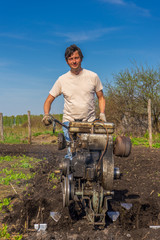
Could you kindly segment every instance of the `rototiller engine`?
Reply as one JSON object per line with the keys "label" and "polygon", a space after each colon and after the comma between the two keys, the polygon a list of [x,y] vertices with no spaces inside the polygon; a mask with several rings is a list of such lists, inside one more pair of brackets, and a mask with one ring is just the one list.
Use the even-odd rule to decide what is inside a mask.
{"label": "rototiller engine", "polygon": [[[70,138],[71,140],[68,147],[70,147],[73,157],[71,161],[69,158],[64,158],[60,165],[63,196],[63,207],[69,206],[71,200],[76,201],[80,201],[83,205],[89,222],[94,225],[105,225],[105,220],[106,212],[108,209],[108,200],[113,198],[113,180],[120,177],[120,173],[119,169],[114,167],[114,154],[118,156],[129,156],[131,149],[131,143],[129,138],[123,137],[119,137],[113,142],[114,123],[104,123],[97,120],[93,122],[70,122],[68,129]],[[65,144],[62,135],[60,135],[58,141],[59,149],[63,148]]]}

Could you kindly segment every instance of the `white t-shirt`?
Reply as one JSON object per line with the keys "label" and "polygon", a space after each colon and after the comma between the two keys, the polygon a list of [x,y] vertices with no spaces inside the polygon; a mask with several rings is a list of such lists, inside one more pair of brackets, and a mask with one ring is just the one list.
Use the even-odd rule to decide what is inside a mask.
{"label": "white t-shirt", "polygon": [[49,93],[56,98],[58,96],[62,94],[63,94],[64,98],[64,99],[63,122],[68,121],[73,121],[76,119],[81,119],[84,121],[93,121],[95,118],[95,93],[103,89],[102,83],[101,82],[97,74],[91,71],[85,69],[81,69],[83,70],[77,75],[74,74],[70,71],[63,75],[58,78],[58,79],[53,86]]}

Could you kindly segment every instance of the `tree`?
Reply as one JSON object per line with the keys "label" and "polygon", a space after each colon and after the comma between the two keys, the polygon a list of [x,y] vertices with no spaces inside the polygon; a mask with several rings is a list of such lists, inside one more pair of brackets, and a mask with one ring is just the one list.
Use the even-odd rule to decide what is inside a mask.
{"label": "tree", "polygon": [[141,102],[141,106],[143,103],[145,110],[147,107],[148,103],[148,99],[151,99],[152,109],[152,111],[153,125],[156,131],[159,132],[159,126],[158,126],[160,115],[160,68],[157,70],[152,69],[154,68],[147,67],[147,69],[144,69],[142,66],[141,70],[140,72],[138,67],[137,70],[138,85],[139,95],[139,102]]}
{"label": "tree", "polygon": [[146,115],[147,117],[147,109],[148,99],[150,98],[152,102],[152,110],[153,126],[157,132],[159,130],[160,106],[160,69],[156,70],[147,66],[144,68],[143,66],[139,67],[135,64],[133,68],[122,71],[115,75],[114,76],[114,84],[112,85],[107,83],[106,88],[106,113],[108,108],[112,109],[112,116],[116,116],[115,117],[114,121],[119,122],[123,120],[125,127],[130,128],[132,124],[135,129],[135,124],[139,125],[141,130],[142,129],[147,127]]}

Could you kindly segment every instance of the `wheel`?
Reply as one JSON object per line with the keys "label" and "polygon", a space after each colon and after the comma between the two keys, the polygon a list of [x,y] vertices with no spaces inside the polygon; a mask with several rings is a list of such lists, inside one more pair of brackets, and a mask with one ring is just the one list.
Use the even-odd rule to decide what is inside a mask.
{"label": "wheel", "polygon": [[61,150],[65,148],[66,146],[66,141],[63,133],[59,133],[58,136],[57,140],[58,144],[58,150]]}

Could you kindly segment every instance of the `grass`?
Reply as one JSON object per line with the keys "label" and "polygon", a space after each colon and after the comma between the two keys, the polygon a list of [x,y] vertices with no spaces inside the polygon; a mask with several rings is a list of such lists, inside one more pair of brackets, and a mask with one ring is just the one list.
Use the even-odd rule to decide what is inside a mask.
{"label": "grass", "polygon": [[[131,140],[132,144],[136,146],[142,146],[149,147],[149,139],[148,141],[149,137],[147,132],[143,137],[132,137]],[[160,148],[160,134],[153,134],[152,137],[153,142],[152,147],[155,148]]]}
{"label": "grass", "polygon": [[60,176],[57,176],[54,172],[49,174],[49,178],[50,182],[53,184],[53,188],[54,190],[57,186],[58,181],[60,180]]}
{"label": "grass", "polygon": [[17,183],[17,180],[28,180],[32,178],[35,175],[33,174],[26,174],[22,172],[15,172],[12,170],[3,169],[2,172],[3,173],[4,173],[7,175],[3,177],[0,177],[0,184],[9,185],[11,181],[12,182],[13,182],[17,184],[18,183],[19,185],[19,181]]}
{"label": "grass", "polygon": [[[11,127],[4,127],[4,139],[3,143],[16,144],[23,143],[27,143],[28,129],[23,128],[19,126],[15,126]],[[3,142],[1,141],[0,141],[1,143]]]}
{"label": "grass", "polygon": [[[13,207],[12,200],[9,196],[13,193],[20,194],[29,187],[29,183],[30,184],[28,180],[34,177],[35,173],[31,172],[30,173],[30,168],[34,168],[39,161],[41,161],[42,160],[38,159],[24,155],[20,156],[0,156],[0,163],[1,167],[0,174],[0,215],[4,214],[9,211],[13,211]],[[0,225],[0,239],[5,240],[21,240],[23,236],[19,234],[14,234],[9,232],[8,230],[8,226],[6,225]]]}
{"label": "grass", "polygon": [[[9,130],[7,130],[8,132],[4,135],[4,139],[3,143],[16,144],[24,143],[28,143],[28,139],[27,141],[28,135],[27,137],[28,132],[26,130],[26,134],[25,132],[18,133],[19,131],[20,130],[16,131],[16,129],[14,134],[13,129],[9,134]],[[149,142],[147,134],[146,134],[142,137],[131,137],[131,141],[134,146],[142,146],[149,147]],[[37,137],[37,136],[49,134],[51,136],[58,136],[58,133],[63,132],[61,129],[53,133],[53,131],[52,130],[48,130],[40,131],[35,132],[35,129],[34,132],[33,131],[32,136]],[[160,134],[153,134],[153,142],[152,147],[155,148],[160,148]],[[1,141],[0,141],[1,143],[3,142]]]}
{"label": "grass", "polygon": [[[20,125],[4,126],[4,141],[0,140],[0,143],[19,144],[22,143],[27,144],[28,142],[28,124],[26,121],[24,124]],[[34,137],[41,135],[45,135],[48,134],[51,136],[58,136],[58,132],[62,132],[62,130],[61,126],[57,124],[55,133],[53,133],[53,126],[51,125],[46,127],[42,122],[42,117],[41,115],[39,116],[31,116],[31,135]],[[58,116],[55,117],[58,119]],[[60,118],[59,120],[61,120]]]}
{"label": "grass", "polygon": [[[34,173],[31,173],[27,171],[25,171],[25,169],[29,169],[33,167],[33,164],[34,166],[36,162],[40,161],[39,159],[35,159],[31,157],[28,157],[24,155],[19,157],[13,156],[12,157],[10,156],[0,157],[0,162],[5,164],[2,164],[1,164],[2,169],[0,172],[0,184],[8,185],[12,182],[17,183],[18,180],[18,184],[20,180],[26,180],[26,181],[30,179],[34,176]],[[7,164],[3,163],[6,161],[11,163],[10,164],[9,167],[4,167],[3,169],[3,165],[5,166]]]}
{"label": "grass", "polygon": [[[27,185],[29,180],[34,177],[35,173],[30,171],[31,168],[35,167],[38,162],[42,160],[34,158],[33,157],[29,157],[25,155],[21,155],[23,156],[4,156],[6,157],[1,156],[0,159],[1,168],[0,173],[0,196],[6,197],[5,196],[4,189],[7,191],[7,186],[10,185],[10,189],[13,185],[19,190],[20,186],[22,185],[20,184]],[[0,199],[1,204],[2,202],[2,200],[4,199]],[[5,186],[6,186],[5,188],[4,187]],[[2,192],[1,190],[2,188]]]}
{"label": "grass", "polygon": [[3,206],[7,206],[11,203],[11,199],[9,198],[5,198],[2,200],[0,200],[0,212],[2,210]]}
{"label": "grass", "polygon": [[53,131],[45,130],[47,131],[41,132],[37,132],[32,135],[36,137],[37,136],[49,134],[51,136],[58,136],[58,133],[63,132],[62,130],[57,131],[53,133]]}
{"label": "grass", "polygon": [[8,156],[0,156],[0,162],[7,161],[9,162],[13,160],[14,157],[12,156],[13,157],[6,155]]}
{"label": "grass", "polygon": [[23,236],[18,234],[14,236],[11,236],[9,232],[8,231],[8,226],[4,224],[3,224],[1,228],[0,229],[0,239],[3,240],[21,240]]}
{"label": "grass", "polygon": [[149,146],[149,144],[148,139],[142,138],[136,137],[138,138],[133,137],[135,138],[131,138],[131,141],[133,145],[138,145],[136,146],[140,145],[147,146],[145,147]]}

